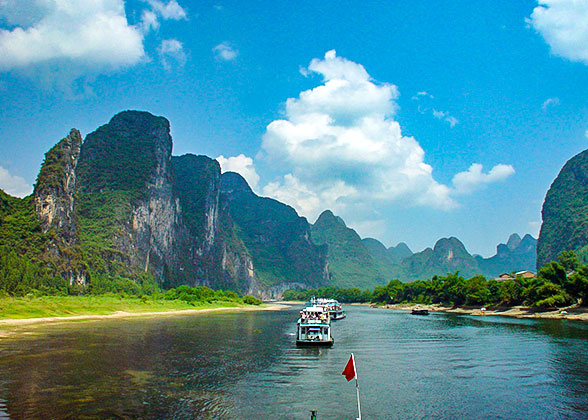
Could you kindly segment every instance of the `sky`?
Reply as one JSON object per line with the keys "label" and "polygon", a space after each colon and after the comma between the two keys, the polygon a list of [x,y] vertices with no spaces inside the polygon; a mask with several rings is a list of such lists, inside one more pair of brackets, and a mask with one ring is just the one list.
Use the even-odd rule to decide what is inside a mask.
{"label": "sky", "polygon": [[145,110],[170,120],[175,154],[195,153],[217,158],[223,170],[242,173],[256,193],[286,202],[312,223],[323,210],[330,209],[363,237],[375,237],[389,247],[405,241],[414,252],[432,246],[442,237],[458,236],[470,253],[489,256],[513,233],[539,235],[541,208],[547,190],[566,161],[588,147],[588,0],[404,1],[287,1],[91,0],[0,0],[0,188],[17,197],[30,194],[46,151],[75,127],[85,136],[125,109]]}

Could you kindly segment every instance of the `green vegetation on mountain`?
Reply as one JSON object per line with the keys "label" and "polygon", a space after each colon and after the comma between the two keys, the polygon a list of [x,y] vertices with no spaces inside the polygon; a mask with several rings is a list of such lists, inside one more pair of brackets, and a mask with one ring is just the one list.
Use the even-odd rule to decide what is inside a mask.
{"label": "green vegetation on mountain", "polygon": [[211,207],[211,201],[218,199],[220,171],[220,166],[217,161],[205,156],[199,156],[188,154],[178,157],[172,157],[172,165],[174,176],[174,190],[181,202],[183,219],[192,234],[200,240],[204,240],[206,229],[207,218],[206,209]]}
{"label": "green vegetation on mountain", "polygon": [[68,285],[64,279],[57,274],[57,268],[54,262],[43,252],[50,238],[42,232],[40,223],[34,212],[33,197],[29,196],[22,199],[10,196],[0,189],[0,291],[12,295],[23,295],[32,290],[39,290],[45,293],[58,293],[67,291]]}
{"label": "green vegetation on mountain", "polygon": [[75,129],[46,153],[32,197],[20,199],[0,193],[0,289],[10,294],[43,293],[123,293],[135,295],[156,293],[161,288],[207,285],[213,288],[277,297],[287,287],[317,288],[331,285],[359,290],[383,285],[396,278],[403,281],[428,278],[439,273],[459,272],[463,276],[527,269],[518,265],[534,252],[533,238],[513,236],[507,245],[499,245],[497,256],[489,259],[471,256],[457,238],[441,239],[434,247],[415,254],[404,244],[389,248],[373,238],[363,239],[330,211],[325,211],[312,226],[291,207],[272,199],[257,196],[239,174],[228,172],[221,176],[219,163],[205,156],[187,155],[173,158],[169,123],[165,118],[138,111],[125,111],[114,116],[109,122],[88,135],[83,143],[80,133]]}
{"label": "green vegetation on mountain", "polygon": [[162,147],[167,148],[171,151],[171,138],[168,144],[159,144],[157,140],[159,136],[169,134],[169,123],[165,118],[154,116],[146,112],[134,111],[124,111],[114,116],[109,123],[102,126],[86,136],[76,170],[78,181],[78,194],[99,193],[109,191],[126,191],[136,197],[143,195],[147,183],[152,177],[157,164],[157,148]]}
{"label": "green vegetation on mountain", "polygon": [[109,123],[88,134],[83,144],[76,170],[77,177],[76,188],[76,213],[79,230],[79,239],[84,259],[89,267],[90,282],[100,279],[104,282],[110,277],[119,278],[122,283],[131,280],[144,279],[148,284],[153,282],[151,273],[131,263],[133,249],[127,236],[133,222],[131,218],[132,212],[139,201],[147,197],[147,192],[158,168],[158,160],[167,159],[166,151],[171,152],[171,138],[169,138],[169,124],[165,118],[157,117],[145,112],[125,111],[114,116]]}
{"label": "green vegetation on mountain", "polygon": [[272,199],[257,196],[239,174],[232,172],[226,172],[221,175],[221,199],[227,204],[229,213],[237,227],[237,233],[250,253],[254,264],[254,269],[261,284],[266,288],[283,283],[303,283],[313,287],[326,283],[325,262],[325,252],[310,241],[310,228],[305,218],[299,217],[295,210],[291,207]]}
{"label": "green vegetation on mountain", "polygon": [[[312,227],[312,240],[317,244],[327,246],[329,268],[332,278],[331,284],[338,287],[351,288],[349,287],[370,288],[386,282],[386,275],[389,270],[386,265],[377,263],[368,250],[357,233],[352,229],[347,227],[342,219],[334,215],[330,210],[326,210],[319,217]],[[383,269],[386,273],[382,273],[379,269]]]}
{"label": "green vegetation on mountain", "polygon": [[35,183],[35,189],[39,190],[40,189],[44,190],[48,189],[59,188],[63,185],[63,176],[65,169],[64,160],[69,158],[67,148],[63,140],[54,145],[46,154]]}
{"label": "green vegetation on mountain", "polygon": [[588,149],[571,158],[563,167],[548,191],[543,205],[542,214],[543,221],[537,245],[537,265],[541,266],[554,259],[564,251],[576,251],[581,261],[588,264]]}

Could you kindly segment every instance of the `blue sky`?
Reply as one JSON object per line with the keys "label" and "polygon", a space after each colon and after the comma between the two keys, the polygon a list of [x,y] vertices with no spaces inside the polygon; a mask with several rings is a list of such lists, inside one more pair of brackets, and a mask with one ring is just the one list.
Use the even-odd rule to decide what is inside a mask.
{"label": "blue sky", "polygon": [[258,193],[286,201],[312,222],[323,209],[332,208],[363,236],[373,236],[389,246],[404,240],[415,252],[433,244],[441,237],[458,236],[470,252],[489,256],[512,232],[537,234],[541,222],[540,209],[547,190],[564,163],[588,146],[588,0],[502,1],[278,1],[96,0],[88,3],[71,0],[0,0],[0,187],[17,196],[30,192],[45,152],[75,126],[85,136],[123,109],[140,109],[167,117],[171,123],[175,154],[196,153],[218,158],[224,170],[239,170]]}

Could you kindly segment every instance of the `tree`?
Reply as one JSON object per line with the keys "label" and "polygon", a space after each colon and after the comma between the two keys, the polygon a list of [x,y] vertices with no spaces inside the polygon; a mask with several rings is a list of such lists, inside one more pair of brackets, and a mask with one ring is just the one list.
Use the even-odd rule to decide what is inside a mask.
{"label": "tree", "polygon": [[581,266],[577,256],[574,251],[564,251],[559,255],[558,260],[559,264],[565,269],[566,273],[570,273],[578,270]]}

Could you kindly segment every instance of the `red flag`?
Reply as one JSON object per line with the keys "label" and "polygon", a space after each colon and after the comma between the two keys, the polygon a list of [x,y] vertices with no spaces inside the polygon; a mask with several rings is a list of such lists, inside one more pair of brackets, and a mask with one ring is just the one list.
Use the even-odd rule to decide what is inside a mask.
{"label": "red flag", "polygon": [[350,358],[346,365],[344,370],[342,373],[348,381],[350,381],[355,378],[356,378],[356,372],[354,359],[354,355],[352,353],[350,357]]}

